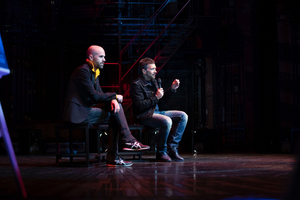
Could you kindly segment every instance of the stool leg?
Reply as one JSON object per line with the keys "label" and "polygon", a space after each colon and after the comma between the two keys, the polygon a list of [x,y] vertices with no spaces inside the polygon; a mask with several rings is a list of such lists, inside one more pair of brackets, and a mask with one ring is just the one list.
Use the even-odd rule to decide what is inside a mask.
{"label": "stool leg", "polygon": [[86,165],[88,168],[89,164],[89,128],[87,127],[85,131],[86,137]]}
{"label": "stool leg", "polygon": [[291,131],[291,145],[292,149],[294,144],[293,143],[293,128]]}
{"label": "stool leg", "polygon": [[97,149],[98,159],[97,157],[99,163],[100,161],[100,134],[101,130],[99,128],[97,131],[97,139],[96,137],[97,141]]}
{"label": "stool leg", "polygon": [[59,135],[59,131],[57,127],[56,129],[56,164],[58,164],[59,160],[58,144]]}
{"label": "stool leg", "polygon": [[[142,138],[142,129],[139,129],[140,141],[142,142],[143,141]],[[139,160],[142,160],[142,153],[140,152],[139,156]]]}
{"label": "stool leg", "polygon": [[[69,129],[69,144],[70,154],[72,154],[73,150],[73,130],[71,129]],[[70,163],[74,162],[73,161],[73,157],[71,155],[70,157]]]}
{"label": "stool leg", "polygon": [[192,141],[192,151],[194,154],[194,138],[196,131],[192,130],[191,136],[192,138],[191,137]]}
{"label": "stool leg", "polygon": [[140,142],[144,141],[142,139],[142,129],[139,129],[139,132]]}

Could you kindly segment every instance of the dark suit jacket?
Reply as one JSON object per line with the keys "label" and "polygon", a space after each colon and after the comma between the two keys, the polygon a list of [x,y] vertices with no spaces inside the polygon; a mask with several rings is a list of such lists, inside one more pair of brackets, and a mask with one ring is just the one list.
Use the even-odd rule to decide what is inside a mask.
{"label": "dark suit jacket", "polygon": [[108,103],[112,100],[116,98],[116,93],[103,93],[99,83],[99,75],[95,82],[95,76],[89,65],[85,63],[81,66],[77,67],[71,76],[69,82],[68,86],[67,91],[65,106],[62,117],[64,121],[75,123],[80,123],[84,121],[87,117],[91,109],[94,104],[103,103]]}

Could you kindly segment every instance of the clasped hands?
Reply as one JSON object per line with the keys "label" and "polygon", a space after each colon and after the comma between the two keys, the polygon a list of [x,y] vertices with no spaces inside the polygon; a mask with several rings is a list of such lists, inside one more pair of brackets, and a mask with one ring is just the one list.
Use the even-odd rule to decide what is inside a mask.
{"label": "clasped hands", "polygon": [[119,112],[120,111],[120,107],[119,103],[122,103],[123,101],[123,95],[117,94],[116,97],[116,99],[113,99],[111,102],[111,110],[115,113]]}

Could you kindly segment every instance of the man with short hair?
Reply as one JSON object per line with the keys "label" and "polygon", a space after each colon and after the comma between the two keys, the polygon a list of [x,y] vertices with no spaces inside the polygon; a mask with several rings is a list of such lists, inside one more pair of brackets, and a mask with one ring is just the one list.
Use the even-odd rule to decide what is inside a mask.
{"label": "man with short hair", "polygon": [[178,147],[185,129],[187,123],[188,117],[186,113],[182,111],[171,110],[167,110],[166,103],[176,91],[180,84],[180,80],[175,79],[169,89],[165,91],[157,82],[155,78],[157,72],[154,60],[150,58],[145,58],[139,61],[139,68],[140,76],[131,83],[130,94],[132,102],[133,113],[136,119],[140,124],[149,126],[155,128],[159,128],[157,143],[157,148],[156,157],[157,161],[169,162],[174,161],[185,161],[178,153]]}
{"label": "man with short hair", "polygon": [[63,120],[76,124],[81,123],[99,124],[109,122],[109,126],[112,131],[108,135],[108,149],[106,159],[107,166],[115,166],[119,165],[124,166],[131,166],[132,162],[125,161],[118,155],[118,145],[119,135],[120,133],[122,144],[124,145],[123,150],[137,151],[149,149],[150,147],[142,144],[133,137],[129,129],[122,105],[123,97],[122,95],[111,92],[104,93],[101,88],[99,82],[100,69],[103,69],[105,61],[105,52],[103,48],[99,46],[93,45],[87,49],[86,56],[86,61],[83,65],[76,68],[70,78],[67,91],[66,100],[63,116]]}

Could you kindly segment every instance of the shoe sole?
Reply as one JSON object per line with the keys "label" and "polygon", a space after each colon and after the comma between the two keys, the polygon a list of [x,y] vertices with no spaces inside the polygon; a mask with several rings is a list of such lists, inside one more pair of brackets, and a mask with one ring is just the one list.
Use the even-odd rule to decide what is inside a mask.
{"label": "shoe sole", "polygon": [[184,158],[180,159],[176,158],[172,158],[171,156],[169,157],[173,160],[171,161],[182,162],[184,161]]}
{"label": "shoe sole", "polygon": [[151,148],[146,148],[134,149],[128,148],[124,148],[121,150],[128,151],[137,151],[148,150]]}
{"label": "shoe sole", "polygon": [[172,160],[166,160],[156,159],[156,162],[172,162]]}
{"label": "shoe sole", "polygon": [[107,167],[128,167],[133,165],[132,162],[131,164],[123,165],[118,165],[110,164],[106,164]]}

